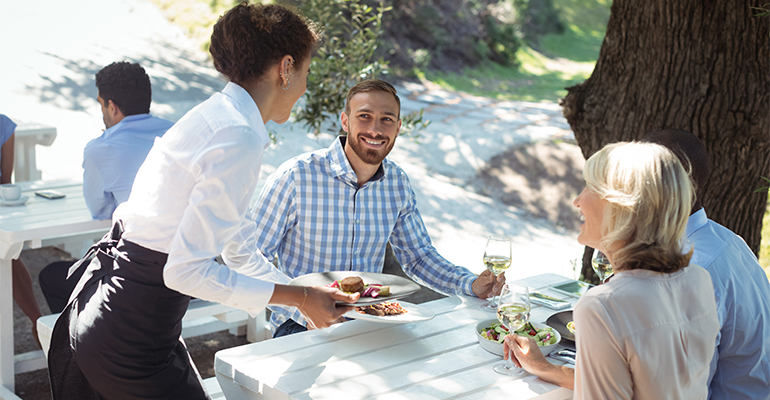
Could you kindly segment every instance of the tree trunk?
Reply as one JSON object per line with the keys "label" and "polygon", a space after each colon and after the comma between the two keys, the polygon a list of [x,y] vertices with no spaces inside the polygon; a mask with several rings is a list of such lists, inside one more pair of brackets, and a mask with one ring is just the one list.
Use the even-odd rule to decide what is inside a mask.
{"label": "tree trunk", "polygon": [[703,141],[710,156],[712,168],[709,183],[705,186],[702,202],[710,218],[726,226],[744,238],[754,252],[758,253],[763,215],[767,204],[767,191],[754,192],[765,185],[761,177],[770,177],[770,61],[768,46],[770,42],[770,17],[754,17],[757,8],[767,1],[663,0],[614,0],[606,34],[595,69],[587,81],[567,89],[569,93],[562,102],[564,113],[586,158],[608,143],[638,139],[651,131],[666,128],[689,130]]}

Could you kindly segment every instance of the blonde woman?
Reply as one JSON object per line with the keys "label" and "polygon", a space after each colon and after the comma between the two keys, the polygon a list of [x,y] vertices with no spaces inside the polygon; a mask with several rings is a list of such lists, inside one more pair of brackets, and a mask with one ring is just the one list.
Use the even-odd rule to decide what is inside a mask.
{"label": "blonde woman", "polygon": [[579,300],[574,311],[578,357],[575,369],[551,365],[543,356],[533,341],[516,335],[506,337],[504,346],[513,350],[514,362],[543,379],[575,390],[575,398],[638,399],[684,399],[707,398],[709,367],[719,326],[710,276],[702,267],[688,264],[692,251],[683,238],[694,195],[693,188],[687,173],[675,155],[661,145],[631,142],[608,145],[588,159],[584,171],[586,187],[574,202],[585,222],[580,228],[578,242],[595,248],[607,255],[614,267],[615,276],[607,283],[592,289]]}

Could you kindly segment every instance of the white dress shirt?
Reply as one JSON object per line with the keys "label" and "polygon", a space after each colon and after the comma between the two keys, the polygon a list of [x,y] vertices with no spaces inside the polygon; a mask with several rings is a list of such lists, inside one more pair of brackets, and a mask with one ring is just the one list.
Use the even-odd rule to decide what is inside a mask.
{"label": "white dress shirt", "polygon": [[129,199],[116,209],[112,220],[123,220],[125,231],[123,238],[147,248],[168,254],[168,260],[163,272],[164,281],[167,287],[195,297],[242,309],[255,316],[263,309],[272,295],[275,284],[257,279],[278,271],[265,258],[258,255],[230,254],[228,258],[244,260],[241,264],[228,267],[217,263],[214,258],[225,251],[238,251],[238,244],[226,245],[239,230],[249,206],[259,175],[263,152],[270,142],[260,112],[250,95],[240,86],[230,82],[224,89],[190,111],[161,138],[157,140],[137,174]]}
{"label": "white dress shirt", "polygon": [[701,266],[691,265],[671,275],[647,270],[619,271],[609,282],[591,289],[582,296],[574,310],[577,351],[574,399],[705,399],[708,392],[709,365],[714,351],[714,343],[719,327],[710,276]]}

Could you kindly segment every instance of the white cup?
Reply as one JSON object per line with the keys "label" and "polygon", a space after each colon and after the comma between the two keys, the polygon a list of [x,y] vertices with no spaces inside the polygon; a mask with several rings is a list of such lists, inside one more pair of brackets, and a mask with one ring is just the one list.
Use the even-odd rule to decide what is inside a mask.
{"label": "white cup", "polygon": [[13,201],[18,200],[21,196],[21,186],[14,184],[9,183],[0,185],[0,198],[5,201]]}

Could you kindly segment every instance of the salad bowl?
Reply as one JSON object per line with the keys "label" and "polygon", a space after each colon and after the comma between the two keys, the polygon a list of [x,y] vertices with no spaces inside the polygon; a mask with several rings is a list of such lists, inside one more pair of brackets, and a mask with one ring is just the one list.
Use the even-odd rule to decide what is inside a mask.
{"label": "salad bowl", "polygon": [[[488,339],[484,336],[482,336],[482,332],[488,329],[494,324],[499,324],[498,319],[488,319],[478,323],[475,328],[476,336],[481,347],[488,352],[501,356],[503,355],[503,344],[504,343]],[[548,344],[544,345],[538,342],[541,351],[544,355],[548,355],[556,346],[561,340],[561,336],[557,330],[545,324],[535,322],[531,322],[531,325],[535,327],[538,331],[545,329],[549,329],[551,334],[555,337],[555,341],[552,339],[548,340]],[[523,328],[521,330],[517,331],[521,336]]]}

